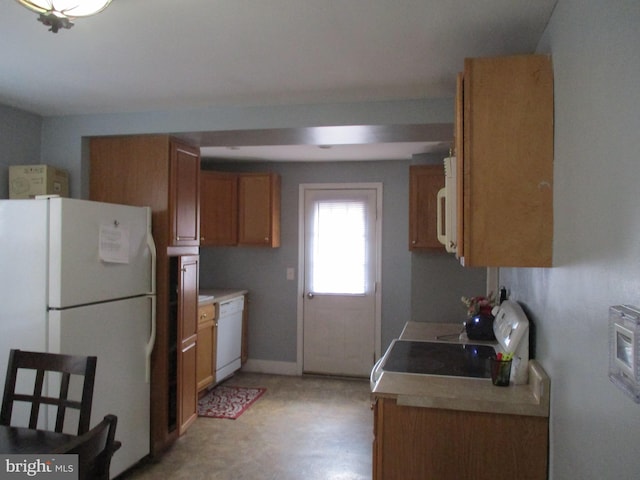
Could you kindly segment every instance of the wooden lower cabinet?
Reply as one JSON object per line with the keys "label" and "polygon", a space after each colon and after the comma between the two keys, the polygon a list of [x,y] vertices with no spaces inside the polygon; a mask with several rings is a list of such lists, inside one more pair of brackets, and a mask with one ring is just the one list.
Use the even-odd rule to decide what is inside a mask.
{"label": "wooden lower cabinet", "polygon": [[494,480],[499,477],[522,480],[542,480],[547,478],[548,458],[548,418],[402,406],[398,405],[395,399],[379,398],[374,405],[373,480],[416,480],[420,479],[455,480],[467,479],[482,480]]}
{"label": "wooden lower cabinet", "polygon": [[195,255],[188,255],[179,257],[177,317],[177,329],[179,336],[177,343],[178,354],[177,365],[178,372],[177,381],[179,432],[181,436],[197,418],[197,397],[196,374],[197,350],[197,311],[199,256]]}
{"label": "wooden lower cabinet", "polygon": [[197,361],[197,388],[198,392],[204,390],[215,382],[216,356],[216,343],[217,325],[215,304],[209,304],[199,307],[198,313]]}
{"label": "wooden lower cabinet", "polygon": [[195,420],[197,417],[197,393],[195,388],[196,378],[197,345],[195,340],[184,346],[181,351],[179,363],[179,376],[180,380],[179,385],[179,392],[180,400],[179,409],[180,423],[179,434],[182,435]]}

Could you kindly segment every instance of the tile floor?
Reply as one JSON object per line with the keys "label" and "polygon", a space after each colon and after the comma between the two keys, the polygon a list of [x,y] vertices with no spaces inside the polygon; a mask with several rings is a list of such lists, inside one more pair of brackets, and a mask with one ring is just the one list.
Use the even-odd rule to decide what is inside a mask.
{"label": "tile floor", "polygon": [[368,381],[307,376],[295,377],[245,373],[241,372],[226,382],[230,385],[267,388],[266,393],[236,420],[199,418],[158,462],[150,462],[120,476],[119,479],[136,480],[156,479],[167,480],[187,479],[192,480],[371,480],[373,417],[370,407]]}

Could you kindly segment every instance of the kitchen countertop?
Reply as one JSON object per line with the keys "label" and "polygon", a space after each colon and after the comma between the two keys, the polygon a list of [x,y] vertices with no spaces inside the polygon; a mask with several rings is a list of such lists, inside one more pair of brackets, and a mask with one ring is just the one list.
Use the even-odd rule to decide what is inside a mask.
{"label": "kitchen countertop", "polygon": [[[507,387],[495,387],[490,379],[486,379],[386,372],[382,373],[372,390],[372,398],[395,398],[399,405],[504,414],[527,415],[549,417],[550,379],[536,360],[529,360],[529,383],[525,385],[511,385]],[[456,341],[462,327],[458,324],[449,324],[418,322],[408,322],[399,339],[406,340],[433,341]],[[473,341],[472,343],[483,344],[490,343]]]}
{"label": "kitchen countertop", "polygon": [[249,290],[239,289],[201,289],[199,292],[199,297],[203,296],[214,297],[199,300],[199,306],[215,303],[221,303],[228,300],[247,294]]}

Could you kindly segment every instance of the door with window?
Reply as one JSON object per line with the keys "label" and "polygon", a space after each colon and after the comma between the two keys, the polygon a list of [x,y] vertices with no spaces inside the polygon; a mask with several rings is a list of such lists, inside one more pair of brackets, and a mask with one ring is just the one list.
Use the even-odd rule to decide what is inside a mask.
{"label": "door with window", "polygon": [[364,187],[350,186],[346,188],[314,188],[308,185],[304,189],[304,268],[303,315],[303,372],[315,373],[356,376],[368,376],[373,365],[376,345],[376,315],[380,220],[377,214],[381,185]]}

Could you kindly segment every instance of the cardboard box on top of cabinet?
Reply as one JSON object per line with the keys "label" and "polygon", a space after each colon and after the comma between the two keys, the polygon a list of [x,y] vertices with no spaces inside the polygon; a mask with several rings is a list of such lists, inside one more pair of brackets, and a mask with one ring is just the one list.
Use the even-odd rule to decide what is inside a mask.
{"label": "cardboard box on top of cabinet", "polygon": [[69,187],[68,172],[59,168],[47,165],[18,165],[9,167],[9,199],[20,199],[33,198],[38,195],[58,195],[62,197],[69,197]]}

